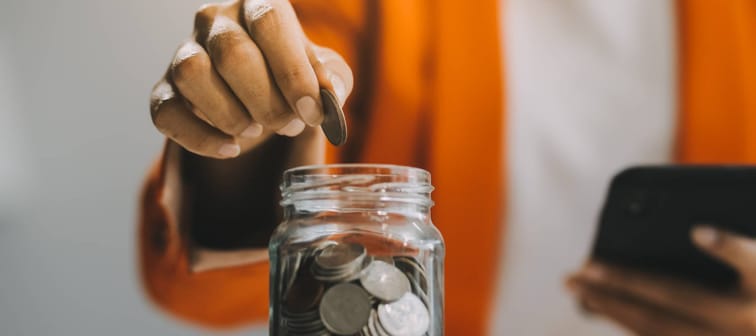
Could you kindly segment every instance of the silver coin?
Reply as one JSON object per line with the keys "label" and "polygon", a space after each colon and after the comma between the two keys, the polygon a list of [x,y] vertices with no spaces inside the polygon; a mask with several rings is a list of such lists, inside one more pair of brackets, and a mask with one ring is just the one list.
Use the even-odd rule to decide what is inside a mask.
{"label": "silver coin", "polygon": [[312,272],[317,280],[327,282],[347,282],[358,278],[360,273],[369,260],[365,249],[362,245],[347,243],[326,246],[315,258],[315,263],[312,267]]}
{"label": "silver coin", "polygon": [[284,315],[283,325],[285,335],[306,336],[317,336],[329,333],[328,332],[319,317],[318,310],[314,310],[305,314],[300,314],[296,316],[288,316]]}
{"label": "silver coin", "polygon": [[360,277],[368,266],[372,263],[373,259],[371,256],[367,255],[366,254],[359,265],[355,265],[355,269],[354,269],[352,274],[348,275],[345,280],[345,281],[350,282],[359,279]]}
{"label": "silver coin", "polygon": [[323,296],[319,309],[321,319],[325,327],[331,332],[340,335],[351,335],[357,333],[367,324],[371,309],[369,294],[362,287],[349,283],[342,283],[329,288]]}
{"label": "silver coin", "polygon": [[428,293],[424,291],[416,278],[410,278],[411,287],[412,289],[412,293],[419,297],[424,304],[425,304],[427,308],[429,305],[429,300]]}
{"label": "silver coin", "polygon": [[395,265],[395,262],[393,257],[391,256],[381,255],[383,256],[372,256],[372,259],[375,260],[379,260],[391,265]]}
{"label": "silver coin", "polygon": [[342,243],[340,244],[330,245],[324,248],[315,258],[315,262],[319,268],[326,270],[342,269],[350,265],[359,259],[360,260],[365,257],[366,251],[363,245],[347,243]]}
{"label": "silver coin", "polygon": [[326,89],[321,89],[320,91],[324,114],[324,119],[321,125],[321,127],[329,142],[336,146],[342,145],[346,142],[347,136],[347,127],[345,117],[337,98],[333,93]]}
{"label": "silver coin", "polygon": [[402,271],[395,267],[382,261],[374,260],[363,272],[360,281],[362,285],[368,293],[383,301],[395,301],[411,290],[410,283],[408,279]]}
{"label": "silver coin", "polygon": [[287,320],[287,325],[290,330],[295,330],[299,332],[316,332],[325,330],[325,327],[319,319],[317,320],[306,321],[292,320]]}
{"label": "silver coin", "polygon": [[347,268],[336,270],[325,270],[314,267],[312,270],[314,277],[319,280],[325,282],[335,283],[340,282],[349,282],[358,279],[363,267],[361,263],[359,264],[354,264]]}
{"label": "silver coin", "polygon": [[283,316],[293,319],[312,319],[310,318],[315,317],[319,318],[319,313],[317,309],[313,309],[305,312],[293,312],[288,309],[285,308],[287,307],[283,307],[282,312]]}
{"label": "silver coin", "polygon": [[427,273],[426,275],[425,269],[415,258],[409,257],[395,257],[395,266],[404,272],[411,279],[416,281],[420,286],[423,291],[427,292],[428,288]]}
{"label": "silver coin", "polygon": [[369,335],[376,336],[381,336],[383,335],[380,330],[379,332],[377,318],[377,313],[375,310],[371,310],[371,314],[370,319],[368,323],[368,329]]}
{"label": "silver coin", "polygon": [[372,320],[371,320],[373,328],[374,335],[381,336],[393,336],[392,334],[388,333],[385,329],[381,324],[378,315],[377,310],[375,310],[374,309],[375,313],[372,317]]}
{"label": "silver coin", "polygon": [[362,336],[369,336],[373,335],[373,334],[370,329],[371,324],[375,310],[373,310],[371,309],[370,315],[368,319],[368,323],[361,329],[359,335]]}
{"label": "silver coin", "polygon": [[398,300],[390,303],[382,304],[378,306],[378,319],[380,324],[387,333],[394,336],[421,336],[427,332],[430,326],[430,315],[426,307],[417,296],[411,293],[407,293]]}

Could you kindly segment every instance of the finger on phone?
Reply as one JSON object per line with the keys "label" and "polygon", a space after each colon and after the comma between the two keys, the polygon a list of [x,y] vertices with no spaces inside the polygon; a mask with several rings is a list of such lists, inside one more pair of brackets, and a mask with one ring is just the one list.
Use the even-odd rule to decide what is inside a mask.
{"label": "finger on phone", "polygon": [[287,103],[304,122],[311,126],[319,125],[323,119],[322,105],[320,99],[318,81],[306,52],[306,39],[291,5],[288,1],[278,0],[245,0],[243,11],[248,31],[254,41],[260,48],[274,77],[276,83]]}
{"label": "finger on phone", "polygon": [[240,152],[240,148],[233,138],[208,124],[192,113],[186,103],[176,93],[174,88],[169,84],[167,80],[163,79],[154,87],[151,102],[151,114],[153,122],[157,129],[166,136],[188,150],[196,154],[216,158],[230,158],[238,156]]}
{"label": "finger on phone", "polygon": [[[206,48],[215,68],[231,90],[251,114],[254,120],[261,124],[263,128],[281,132],[285,135],[295,136],[305,127],[301,120],[294,121],[297,117],[291,110],[276,86],[268,71],[266,63],[261,51],[239,24],[226,17],[219,17],[212,23],[206,44]],[[295,127],[287,126],[293,122]]]}

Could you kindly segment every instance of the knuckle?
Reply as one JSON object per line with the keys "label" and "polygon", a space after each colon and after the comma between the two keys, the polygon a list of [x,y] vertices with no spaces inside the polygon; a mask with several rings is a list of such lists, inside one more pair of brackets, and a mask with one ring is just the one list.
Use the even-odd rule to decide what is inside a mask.
{"label": "knuckle", "polygon": [[164,77],[153,88],[150,98],[150,112],[153,119],[154,120],[155,115],[159,110],[162,105],[169,100],[175,98],[175,93],[173,89]]}
{"label": "knuckle", "polygon": [[203,57],[199,54],[193,54],[186,57],[180,58],[173,63],[172,70],[172,74],[174,82],[179,85],[193,82],[200,78],[211,66],[209,60],[205,57]]}
{"label": "knuckle", "polygon": [[274,8],[271,1],[265,0],[245,0],[244,3],[244,13],[245,19],[249,22],[253,22],[258,20],[265,16],[269,12],[273,11]]}
{"label": "knuckle", "polygon": [[208,46],[215,65],[220,70],[228,70],[233,68],[243,61],[249,59],[249,54],[250,54],[248,46],[242,42],[235,32],[225,32],[209,37]]}
{"label": "knuckle", "polygon": [[162,103],[153,101],[154,102],[151,102],[150,112],[150,116],[153,123],[156,127],[160,128],[158,118],[159,120],[159,115],[161,114],[161,110],[160,106],[161,104]]}
{"label": "knuckle", "polygon": [[314,74],[311,68],[299,66],[292,66],[280,71],[278,75],[276,76],[279,81],[279,86],[283,86],[283,89],[298,91],[306,91],[310,86],[314,79]]}
{"label": "knuckle", "polygon": [[162,104],[159,106],[151,110],[151,118],[154,126],[162,133],[167,133],[169,129],[170,124],[168,114],[166,110],[166,104]]}
{"label": "knuckle", "polygon": [[210,22],[217,12],[220,5],[212,3],[207,3],[209,4],[204,4],[198,8],[196,12],[194,17],[195,27],[200,27],[205,25]]}

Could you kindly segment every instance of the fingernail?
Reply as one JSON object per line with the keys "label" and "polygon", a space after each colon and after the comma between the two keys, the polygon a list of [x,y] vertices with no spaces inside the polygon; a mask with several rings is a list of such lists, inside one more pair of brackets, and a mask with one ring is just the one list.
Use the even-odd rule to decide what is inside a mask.
{"label": "fingernail", "polygon": [[218,153],[221,157],[228,158],[235,157],[239,155],[240,153],[240,146],[237,144],[224,144],[219,148]]}
{"label": "fingernail", "polygon": [[334,74],[329,74],[328,78],[333,88],[335,94],[341,104],[344,104],[346,97],[346,87],[344,83],[341,78]]}
{"label": "fingernail", "polygon": [[306,123],[311,126],[317,126],[322,120],[323,115],[317,105],[317,103],[312,97],[308,96],[303,96],[296,102],[295,106],[299,114]]}
{"label": "fingernail", "polygon": [[287,136],[292,137],[299,135],[304,129],[306,125],[299,119],[296,118],[291,121],[285,126],[276,132],[279,134]]}
{"label": "fingernail", "polygon": [[716,244],[720,237],[720,235],[717,230],[711,227],[707,226],[699,226],[694,229],[693,234],[693,238],[695,242],[702,246],[710,247]]}
{"label": "fingernail", "polygon": [[583,276],[591,280],[602,280],[604,277],[605,272],[604,271],[600,266],[594,264],[586,266],[582,273]]}
{"label": "fingernail", "polygon": [[244,130],[241,134],[242,137],[249,138],[253,138],[258,137],[262,134],[263,130],[263,129],[262,125],[253,122],[253,123]]}

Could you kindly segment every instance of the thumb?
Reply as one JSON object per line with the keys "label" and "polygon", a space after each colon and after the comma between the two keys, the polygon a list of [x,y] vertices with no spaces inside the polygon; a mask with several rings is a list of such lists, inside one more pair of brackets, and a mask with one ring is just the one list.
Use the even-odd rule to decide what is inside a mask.
{"label": "thumb", "polygon": [[727,232],[708,226],[698,226],[693,229],[691,234],[693,242],[702,250],[736,269],[741,276],[742,284],[752,292],[756,294],[756,240],[739,235]]}
{"label": "thumb", "polygon": [[346,62],[338,53],[331,49],[310,44],[307,50],[307,53],[321,88],[327,89],[334,93],[338,99],[342,108],[353,87],[353,77],[352,72],[349,66]]}

